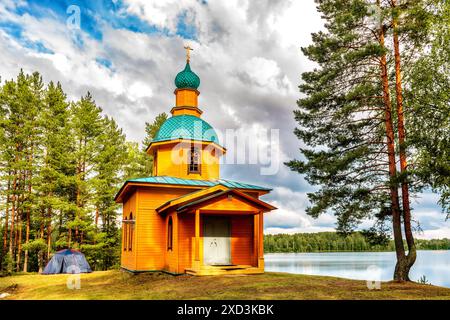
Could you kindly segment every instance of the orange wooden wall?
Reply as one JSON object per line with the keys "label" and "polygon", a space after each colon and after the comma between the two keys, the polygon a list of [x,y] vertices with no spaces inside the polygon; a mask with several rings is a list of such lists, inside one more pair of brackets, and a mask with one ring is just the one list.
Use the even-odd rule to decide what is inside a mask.
{"label": "orange wooden wall", "polygon": [[201,173],[188,173],[188,157],[191,146],[190,143],[177,144],[171,143],[163,145],[159,145],[156,150],[157,156],[156,155],[157,160],[154,164],[154,174],[158,176],[164,176],[164,175],[177,177],[187,179],[219,179],[220,175],[219,160],[218,151],[209,145],[202,144],[201,159]]}
{"label": "orange wooden wall", "polygon": [[[133,251],[125,251],[123,245],[124,247],[124,239],[125,235],[122,231],[122,242],[121,261],[121,265],[125,268],[131,270],[135,270],[136,266],[135,262],[136,262],[135,255],[136,257],[136,251],[134,246],[136,237],[136,232],[134,232],[133,241]],[[133,193],[126,201],[123,205],[123,212],[122,219],[128,219],[132,212],[135,219],[137,210],[136,209],[136,193]]]}
{"label": "orange wooden wall", "polygon": [[221,200],[202,207],[202,210],[228,210],[238,212],[245,212],[243,211],[249,212],[256,211],[255,207],[252,206],[246,202],[237,198],[233,196],[233,197],[229,199],[227,198]]}
{"label": "orange wooden wall", "polygon": [[[176,214],[172,213],[166,216],[164,220],[164,228],[165,236],[164,243],[165,261],[164,270],[174,273],[178,273],[178,256],[179,248],[177,244],[178,242],[178,218]],[[168,251],[168,236],[167,232],[168,228],[169,217],[171,217],[173,226],[172,232],[173,238],[172,245],[172,249]]]}
{"label": "orange wooden wall", "polygon": [[[193,241],[195,234],[195,216],[191,213],[183,213],[179,215],[172,213],[162,217],[154,210],[167,201],[191,192],[196,191],[188,188],[141,188],[132,194],[123,204],[123,218],[128,217],[131,211],[136,221],[132,251],[124,251],[122,246],[121,265],[127,269],[137,271],[145,271],[164,270],[175,273],[184,273],[186,268],[192,267],[193,251]],[[254,250],[254,216],[247,211],[247,214],[236,215],[232,214],[220,214],[231,218],[231,251],[233,264],[256,265]],[[239,210],[255,210],[246,203],[233,197],[232,199],[225,199],[205,207],[210,210],[217,209]],[[173,250],[167,250],[167,228],[169,215],[173,220]],[[203,213],[200,222],[200,260],[203,261]]]}
{"label": "orange wooden wall", "polygon": [[[130,270],[141,271],[162,270],[166,265],[165,261],[166,255],[166,217],[162,217],[156,213],[155,209],[169,200],[191,192],[196,190],[187,188],[151,188],[146,189],[139,189],[135,192],[123,203],[123,217],[128,216],[131,211],[136,221],[134,233],[133,248],[132,252],[122,250],[122,266]],[[176,223],[174,223],[174,230],[176,227]]]}
{"label": "orange wooden wall", "polygon": [[191,267],[192,263],[193,251],[193,240],[195,236],[195,216],[192,214],[181,214],[178,220],[179,228],[179,232],[178,237],[179,241],[178,246],[178,273],[184,273],[185,269]]}
{"label": "orange wooden wall", "polygon": [[240,216],[234,216],[231,220],[231,255],[233,264],[252,265],[256,264],[253,253],[253,243],[254,245],[253,237],[254,229],[253,225],[254,217],[251,215],[242,215]]}

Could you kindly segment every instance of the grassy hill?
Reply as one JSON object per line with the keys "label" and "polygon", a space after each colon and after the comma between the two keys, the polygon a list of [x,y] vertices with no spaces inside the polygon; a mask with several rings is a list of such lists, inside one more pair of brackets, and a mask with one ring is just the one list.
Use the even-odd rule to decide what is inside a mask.
{"label": "grassy hill", "polygon": [[331,277],[300,275],[295,275],[283,273],[266,273],[263,275],[239,276],[194,277],[185,275],[176,277],[161,273],[151,273],[135,275],[115,270],[81,275],[81,286],[79,290],[68,289],[66,284],[69,275],[56,275],[48,276],[36,274],[18,275],[0,278],[0,294],[5,292],[11,294],[5,299],[450,299],[450,289],[428,285],[412,283],[404,284],[389,282],[383,282],[380,290],[369,290],[365,282]]}

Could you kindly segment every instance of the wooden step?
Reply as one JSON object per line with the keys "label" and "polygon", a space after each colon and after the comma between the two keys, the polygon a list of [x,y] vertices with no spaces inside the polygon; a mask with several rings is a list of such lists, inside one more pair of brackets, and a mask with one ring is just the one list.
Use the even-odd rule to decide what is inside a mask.
{"label": "wooden step", "polygon": [[237,270],[250,268],[252,266],[236,265],[231,265],[227,266],[213,266],[219,268],[222,270]]}
{"label": "wooden step", "polygon": [[185,273],[191,275],[197,275],[197,271],[193,269],[185,269]]}
{"label": "wooden step", "polygon": [[187,269],[184,271],[188,274],[201,276],[202,275],[238,275],[255,274],[259,274],[264,273],[264,270],[259,268],[248,265],[231,265],[229,266],[203,266],[199,269]]}

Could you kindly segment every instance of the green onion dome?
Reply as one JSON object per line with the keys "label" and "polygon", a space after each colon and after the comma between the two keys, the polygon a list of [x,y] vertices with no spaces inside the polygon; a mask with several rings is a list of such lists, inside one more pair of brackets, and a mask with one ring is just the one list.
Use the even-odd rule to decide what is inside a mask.
{"label": "green onion dome", "polygon": [[190,66],[188,61],[185,66],[184,70],[178,73],[175,79],[175,84],[178,89],[196,89],[199,87],[200,83],[200,79],[195,73],[191,71]]}

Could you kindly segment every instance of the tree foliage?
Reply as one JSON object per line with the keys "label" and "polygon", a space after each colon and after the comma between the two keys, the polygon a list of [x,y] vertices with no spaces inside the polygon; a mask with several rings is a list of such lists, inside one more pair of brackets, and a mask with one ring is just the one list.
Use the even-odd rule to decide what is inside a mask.
{"label": "tree foliage", "polygon": [[[135,143],[127,141],[124,134],[113,119],[104,115],[89,92],[77,101],[69,102],[60,84],[52,82],[45,86],[38,72],[28,75],[21,71],[15,80],[6,81],[0,88],[0,227],[2,242],[0,253],[0,270],[5,273],[20,271],[40,271],[53,252],[67,247],[81,249],[94,269],[107,269],[118,265],[120,258],[120,206],[114,202],[114,196],[125,179],[140,176],[149,176],[149,159],[144,150]],[[145,140],[152,138],[167,115],[159,115],[153,124],[147,126],[149,136]]]}
{"label": "tree foliage", "polygon": [[[412,231],[412,210],[410,206],[410,194],[422,190],[423,186],[430,185],[437,191],[442,191],[441,202],[445,208],[448,191],[448,68],[449,61],[445,56],[437,62],[426,55],[431,46],[431,52],[448,49],[436,29],[449,29],[442,21],[448,22],[448,5],[436,0],[399,1],[395,0],[316,0],[317,7],[325,22],[325,31],[312,34],[313,44],[302,49],[304,55],[317,64],[317,68],[312,71],[303,73],[300,89],[304,96],[298,101],[299,109],[294,111],[299,126],[294,132],[304,145],[301,149],[302,158],[286,163],[291,169],[305,175],[307,181],[319,187],[317,191],[308,194],[311,204],[307,209],[308,214],[315,217],[325,212],[333,212],[337,218],[337,230],[343,234],[350,234],[363,220],[370,219],[375,222],[370,232],[375,240],[376,231],[382,236],[387,226],[391,224],[397,259],[394,276],[395,280],[409,280],[408,273],[416,258],[416,247]],[[421,127],[429,117],[440,127],[431,126],[421,132]],[[442,86],[428,89],[438,79],[442,80]],[[419,79],[421,75],[432,79],[427,83]],[[423,74],[419,73],[422,67],[429,70]],[[420,142],[422,135],[431,135]],[[404,233],[406,240],[406,248],[402,238]]]}
{"label": "tree foliage", "polygon": [[436,14],[431,27],[432,40],[429,48],[408,71],[406,75],[409,85],[405,93],[406,104],[410,106],[411,112],[407,113],[407,120],[410,125],[410,147],[414,152],[415,163],[414,172],[425,187],[430,187],[441,195],[439,202],[448,217],[450,213],[450,62],[450,1],[438,1],[435,5]]}

